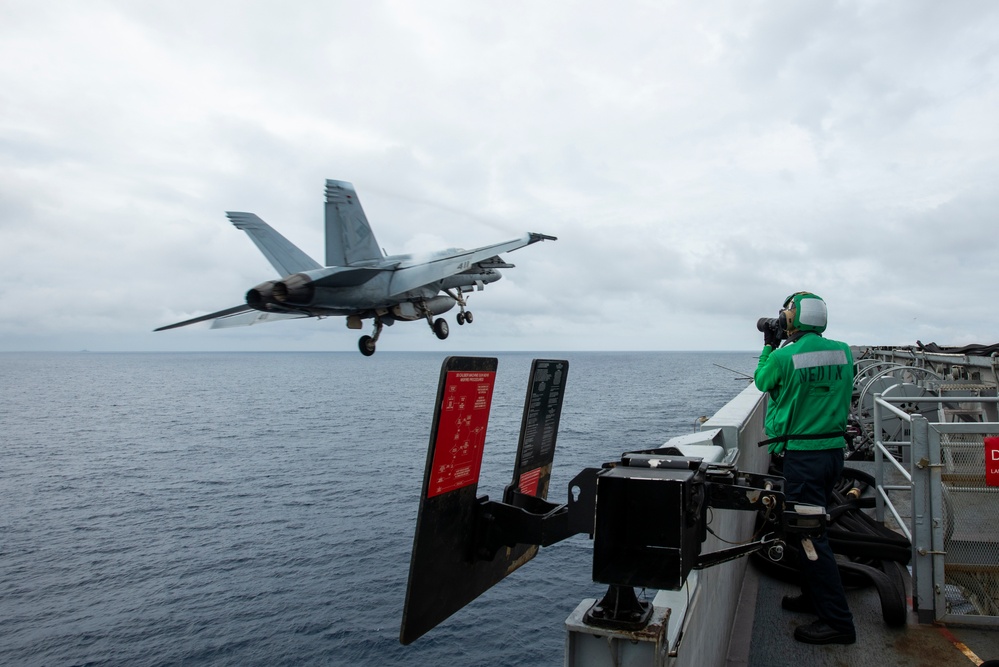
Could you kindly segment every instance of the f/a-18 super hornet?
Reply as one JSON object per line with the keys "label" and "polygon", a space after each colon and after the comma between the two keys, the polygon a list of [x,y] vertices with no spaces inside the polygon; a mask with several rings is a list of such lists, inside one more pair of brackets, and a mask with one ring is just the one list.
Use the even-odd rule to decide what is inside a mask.
{"label": "f/a-18 super hornet", "polygon": [[449,337],[447,320],[435,317],[458,305],[457,324],[473,323],[473,313],[466,309],[466,294],[502,278],[499,269],[514,268],[498,254],[556,237],[530,232],[516,239],[471,250],[454,248],[420,256],[406,255],[386,256],[375,239],[352,183],[327,179],[325,212],[326,234],[326,267],[318,263],[253,213],[229,212],[225,214],[235,227],[244,230],[278,272],[279,279],[264,282],[246,292],[245,304],[155,329],[159,331],[212,320],[212,328],[226,328],[290,318],[345,316],[348,329],[362,329],[365,318],[374,320],[373,335],[363,335],[357,344],[362,354],[371,356],[384,326],[399,321],[426,320],[439,340]]}

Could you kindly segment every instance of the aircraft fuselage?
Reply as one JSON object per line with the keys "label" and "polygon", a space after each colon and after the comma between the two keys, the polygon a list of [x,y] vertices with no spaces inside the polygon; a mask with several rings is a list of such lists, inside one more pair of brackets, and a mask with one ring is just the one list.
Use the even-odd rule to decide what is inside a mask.
{"label": "aircraft fuselage", "polygon": [[[265,282],[248,291],[246,297],[247,306],[265,312],[305,312],[334,316],[369,313],[389,310],[404,303],[418,304],[435,298],[443,290],[469,291],[500,279],[502,275],[498,270],[492,269],[454,275],[418,288],[397,294],[390,293],[394,270],[368,267],[328,267],[324,269],[293,274],[276,281]],[[453,307],[455,300],[445,297],[450,300]]]}

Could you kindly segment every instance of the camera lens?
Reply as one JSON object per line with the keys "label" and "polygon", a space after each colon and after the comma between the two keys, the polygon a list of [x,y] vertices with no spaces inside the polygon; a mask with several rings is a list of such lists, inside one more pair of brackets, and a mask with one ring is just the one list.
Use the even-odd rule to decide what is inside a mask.
{"label": "camera lens", "polygon": [[759,318],[757,322],[757,327],[758,331],[762,332],[766,332],[768,330],[773,330],[778,328],[779,324],[776,318]]}

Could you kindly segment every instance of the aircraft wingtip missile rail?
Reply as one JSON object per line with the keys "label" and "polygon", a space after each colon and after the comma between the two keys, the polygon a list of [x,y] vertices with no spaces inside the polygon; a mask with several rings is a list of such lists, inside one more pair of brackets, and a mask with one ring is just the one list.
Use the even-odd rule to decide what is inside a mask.
{"label": "aircraft wingtip missile rail", "polygon": [[548,235],[535,232],[529,232],[530,239],[529,243],[533,244],[534,243],[547,240],[554,241],[559,240],[554,236]]}

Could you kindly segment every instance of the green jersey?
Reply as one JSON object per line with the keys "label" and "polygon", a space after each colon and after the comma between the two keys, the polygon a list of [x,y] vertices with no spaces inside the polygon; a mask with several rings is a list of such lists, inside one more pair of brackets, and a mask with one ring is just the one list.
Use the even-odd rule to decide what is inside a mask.
{"label": "green jersey", "polygon": [[[845,447],[844,438],[852,396],[853,378],[853,358],[849,346],[842,342],[827,339],[815,333],[807,333],[796,341],[775,350],[766,345],[763,349],[753,378],[758,389],[769,393],[770,399],[766,416],[765,430],[769,438],[787,437],[786,448],[792,450],[821,450]],[[779,452],[784,449],[785,441],[770,444],[770,452]],[[802,439],[795,436],[809,436]]]}

